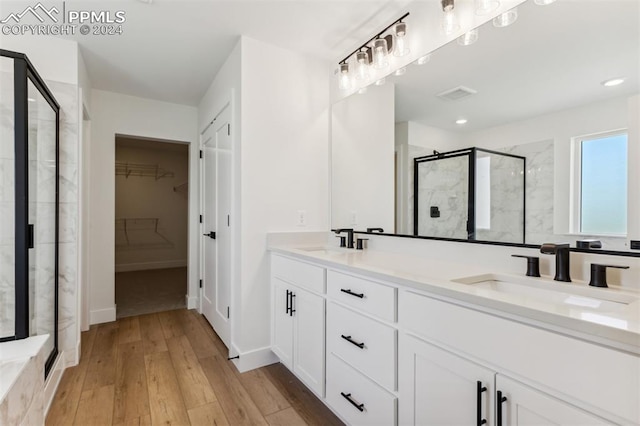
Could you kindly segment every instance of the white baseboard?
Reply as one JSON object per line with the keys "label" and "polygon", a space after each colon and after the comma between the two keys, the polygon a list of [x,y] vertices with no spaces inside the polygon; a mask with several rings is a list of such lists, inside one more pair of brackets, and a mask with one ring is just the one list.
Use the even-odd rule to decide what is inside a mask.
{"label": "white baseboard", "polygon": [[195,296],[189,297],[191,296],[186,296],[186,301],[187,309],[196,309],[198,308],[198,304],[199,298]]}
{"label": "white baseboard", "polygon": [[62,376],[66,367],[66,352],[62,351],[58,356],[50,371],[44,386],[44,417],[46,417],[58,387],[62,378]]}
{"label": "white baseboard", "polygon": [[266,347],[243,353],[240,352],[236,346],[232,344],[230,356],[231,357],[239,355],[239,358],[232,360],[239,371],[241,373],[258,368],[279,362],[279,358],[271,351],[270,347]]}
{"label": "white baseboard", "polygon": [[90,311],[90,324],[97,324],[115,321],[116,319],[116,307],[114,307],[105,309]]}
{"label": "white baseboard", "polygon": [[137,263],[117,264],[115,266],[115,272],[125,272],[145,270],[162,269],[182,267],[187,267],[187,259],[182,260],[170,260],[166,261],[146,262]]}

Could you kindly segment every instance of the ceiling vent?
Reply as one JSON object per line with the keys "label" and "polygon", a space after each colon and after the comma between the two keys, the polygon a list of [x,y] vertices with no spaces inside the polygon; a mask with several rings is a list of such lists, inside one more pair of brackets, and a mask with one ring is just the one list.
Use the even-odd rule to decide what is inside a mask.
{"label": "ceiling vent", "polygon": [[450,89],[436,95],[438,97],[445,100],[452,101],[456,101],[467,97],[473,95],[477,93],[477,91],[463,86],[460,86]]}

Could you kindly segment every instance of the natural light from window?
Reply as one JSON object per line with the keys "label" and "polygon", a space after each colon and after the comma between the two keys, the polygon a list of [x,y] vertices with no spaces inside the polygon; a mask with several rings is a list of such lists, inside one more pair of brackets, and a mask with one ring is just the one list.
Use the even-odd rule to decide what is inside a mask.
{"label": "natural light from window", "polygon": [[581,157],[581,169],[580,232],[585,234],[608,235],[625,235],[627,231],[627,137],[626,133],[599,135],[582,139],[580,143]]}

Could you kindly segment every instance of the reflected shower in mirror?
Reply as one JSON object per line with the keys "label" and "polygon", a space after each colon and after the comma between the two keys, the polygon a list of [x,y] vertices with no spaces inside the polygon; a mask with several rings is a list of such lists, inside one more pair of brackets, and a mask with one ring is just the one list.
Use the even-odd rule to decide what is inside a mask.
{"label": "reflected shower in mirror", "polygon": [[[584,187],[592,182],[603,182],[609,170],[618,170],[627,177],[627,164],[640,159],[639,126],[640,2],[621,0],[581,2],[561,1],[542,7],[529,0],[519,6],[519,20],[505,28],[496,28],[490,22],[480,27],[478,41],[466,47],[454,41],[431,53],[425,65],[411,65],[403,76],[388,78],[386,86],[372,87],[364,94],[353,95],[334,104],[332,122],[332,228],[347,227],[363,230],[369,227],[384,227],[386,233],[464,240],[534,244],[595,238],[603,241],[603,249],[629,251],[629,239],[640,239],[640,212],[632,210],[640,206],[640,183],[637,178],[617,183],[617,192]],[[623,197],[615,205],[628,207],[626,232],[586,231],[581,220],[593,213],[581,200],[586,189],[606,203],[605,195]],[[625,155],[599,156],[600,165],[589,169],[604,176],[581,175],[584,141],[605,141],[611,133],[624,134],[628,145]],[[502,158],[524,157],[523,178],[519,183],[525,198],[521,204],[512,189],[511,171],[516,174],[517,166],[500,171]],[[415,159],[473,148],[479,149],[473,172],[463,158],[439,160],[430,165]],[[425,192],[428,167],[438,167],[444,191],[430,200]],[[483,156],[480,149],[506,155]],[[425,182],[414,182],[414,174],[424,176]],[[619,85],[608,84],[613,77],[623,80]],[[414,197],[426,202],[414,207]],[[475,183],[470,193],[470,175]],[[409,7],[421,7],[420,1]],[[415,222],[416,215],[425,220]]]}

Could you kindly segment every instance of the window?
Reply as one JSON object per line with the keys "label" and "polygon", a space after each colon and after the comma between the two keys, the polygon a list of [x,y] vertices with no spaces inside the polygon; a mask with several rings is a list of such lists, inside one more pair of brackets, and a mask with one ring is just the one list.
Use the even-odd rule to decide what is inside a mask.
{"label": "window", "polygon": [[579,222],[579,233],[601,235],[626,235],[627,228],[627,131],[618,131],[587,136],[576,139],[577,157],[579,164],[576,169],[579,186]]}

